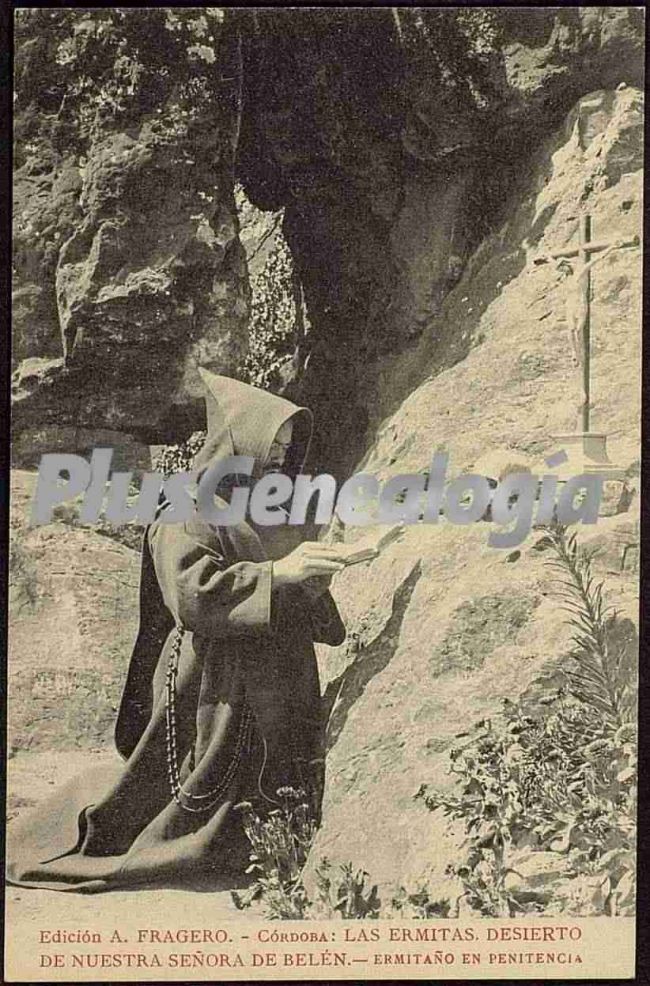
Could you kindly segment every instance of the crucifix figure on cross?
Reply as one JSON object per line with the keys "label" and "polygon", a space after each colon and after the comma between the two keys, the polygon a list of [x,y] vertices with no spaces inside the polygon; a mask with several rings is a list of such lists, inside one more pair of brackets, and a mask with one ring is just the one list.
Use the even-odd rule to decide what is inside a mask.
{"label": "crucifix figure on cross", "polygon": [[569,278],[565,307],[567,330],[575,364],[580,368],[581,392],[579,403],[576,432],[590,433],[590,366],[591,344],[590,308],[591,296],[591,274],[593,267],[615,250],[639,245],[639,237],[625,238],[607,242],[591,240],[591,216],[583,215],[580,220],[578,244],[537,256],[534,261],[535,265],[553,260],[557,262],[557,268]]}

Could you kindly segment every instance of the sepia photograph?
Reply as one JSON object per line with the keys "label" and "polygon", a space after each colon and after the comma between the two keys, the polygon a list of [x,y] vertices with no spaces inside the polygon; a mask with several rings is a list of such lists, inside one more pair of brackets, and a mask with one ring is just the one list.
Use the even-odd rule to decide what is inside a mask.
{"label": "sepia photograph", "polygon": [[7,676],[5,978],[7,982],[574,979],[629,979],[635,975],[640,532],[645,7],[641,6],[15,6],[11,10],[13,111],[11,209],[10,439]]}

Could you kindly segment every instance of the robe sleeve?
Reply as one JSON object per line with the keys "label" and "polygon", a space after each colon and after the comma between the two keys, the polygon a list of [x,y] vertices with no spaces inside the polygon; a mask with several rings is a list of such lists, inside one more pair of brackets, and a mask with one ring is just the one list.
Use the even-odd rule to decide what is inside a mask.
{"label": "robe sleeve", "polygon": [[149,542],[154,566],[165,604],[177,622],[188,630],[202,634],[237,637],[273,633],[272,593],[272,562],[240,561],[229,565],[217,545],[205,546],[186,532],[184,525],[152,525],[149,534]]}
{"label": "robe sleeve", "polygon": [[313,589],[308,583],[303,583],[302,588],[308,599],[314,642],[326,643],[331,646],[337,646],[344,642],[346,635],[346,631],[335,602],[329,590],[322,591],[317,588]]}

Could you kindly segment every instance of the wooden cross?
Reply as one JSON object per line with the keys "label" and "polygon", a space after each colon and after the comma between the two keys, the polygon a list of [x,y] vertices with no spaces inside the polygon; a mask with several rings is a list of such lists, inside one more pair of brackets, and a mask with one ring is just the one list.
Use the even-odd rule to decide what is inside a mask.
{"label": "wooden cross", "polygon": [[591,241],[591,217],[583,214],[580,218],[578,245],[572,247],[568,246],[536,258],[535,263],[539,264],[551,259],[555,260],[577,258],[579,262],[573,277],[573,288],[567,300],[567,326],[571,335],[577,360],[582,370],[582,398],[580,406],[580,416],[583,433],[588,433],[590,426],[590,344],[591,336],[590,313],[591,291],[591,270],[595,263],[604,258],[605,254],[617,249],[625,247],[638,246],[640,242],[638,235],[632,238],[613,241]]}

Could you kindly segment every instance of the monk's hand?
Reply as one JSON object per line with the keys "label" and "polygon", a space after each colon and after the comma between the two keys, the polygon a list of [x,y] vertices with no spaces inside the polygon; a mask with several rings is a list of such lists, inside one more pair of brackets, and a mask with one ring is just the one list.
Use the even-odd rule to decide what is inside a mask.
{"label": "monk's hand", "polygon": [[273,563],[273,573],[274,583],[278,585],[302,583],[310,579],[317,578],[331,577],[345,567],[344,560],[338,552],[335,545],[327,545],[320,542],[304,542],[289,554]]}

